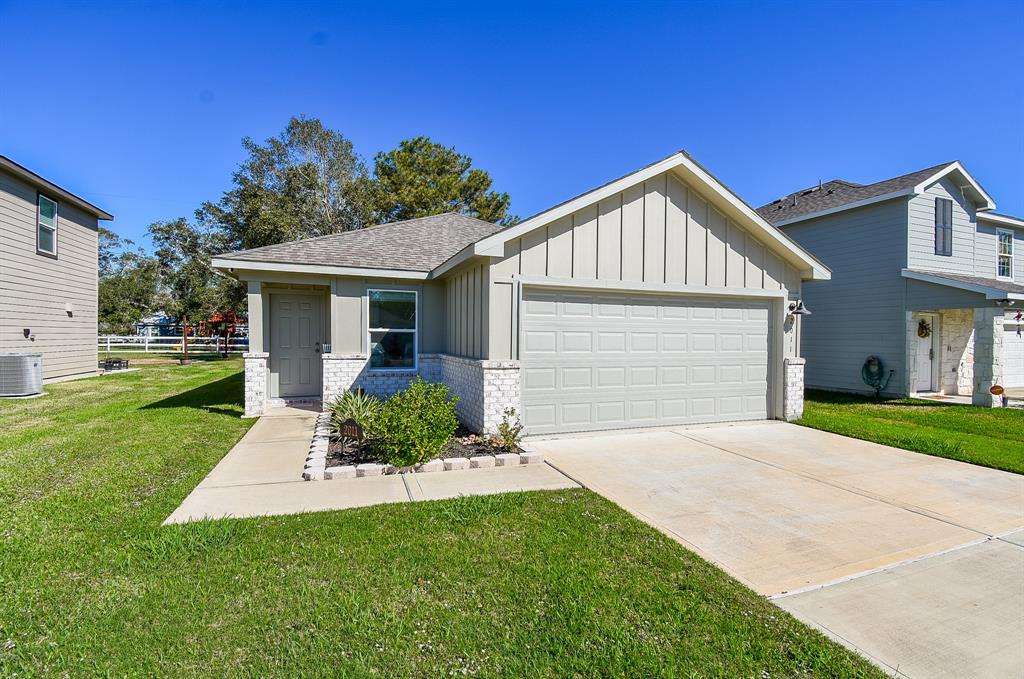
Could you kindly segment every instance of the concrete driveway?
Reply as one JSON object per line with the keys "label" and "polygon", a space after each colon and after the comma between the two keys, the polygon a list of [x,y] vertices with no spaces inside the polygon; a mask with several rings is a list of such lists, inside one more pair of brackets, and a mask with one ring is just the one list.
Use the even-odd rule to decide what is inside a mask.
{"label": "concrete driveway", "polygon": [[550,464],[689,547],[787,610],[904,677],[1024,676],[1024,476],[914,453],[779,422],[764,422],[729,426],[655,430],[532,441]]}

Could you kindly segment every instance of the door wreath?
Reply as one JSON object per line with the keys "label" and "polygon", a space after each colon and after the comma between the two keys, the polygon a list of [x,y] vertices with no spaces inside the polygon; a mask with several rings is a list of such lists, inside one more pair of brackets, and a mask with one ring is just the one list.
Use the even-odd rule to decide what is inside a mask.
{"label": "door wreath", "polygon": [[918,336],[922,338],[928,338],[932,333],[932,329],[930,325],[926,320],[922,319],[919,323],[917,331]]}

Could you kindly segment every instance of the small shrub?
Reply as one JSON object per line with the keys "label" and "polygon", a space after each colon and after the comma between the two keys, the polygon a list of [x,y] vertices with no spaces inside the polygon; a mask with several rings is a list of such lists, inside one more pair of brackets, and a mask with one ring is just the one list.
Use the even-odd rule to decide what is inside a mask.
{"label": "small shrub", "polygon": [[406,467],[425,462],[439,455],[451,439],[458,426],[455,408],[457,397],[450,397],[446,385],[425,382],[418,377],[406,390],[397,393],[387,400],[374,420],[375,446],[379,455],[384,461],[397,467]]}
{"label": "small shrub", "polygon": [[502,422],[498,424],[496,432],[492,437],[492,445],[510,452],[518,451],[522,436],[521,434],[524,427],[515,408],[508,408],[503,413],[503,417]]}
{"label": "small shrub", "polygon": [[329,406],[331,413],[331,435],[337,438],[341,424],[350,419],[356,420],[363,428],[364,436],[370,437],[374,427],[374,421],[381,409],[382,405],[381,401],[375,397],[360,391],[346,391],[336,398]]}

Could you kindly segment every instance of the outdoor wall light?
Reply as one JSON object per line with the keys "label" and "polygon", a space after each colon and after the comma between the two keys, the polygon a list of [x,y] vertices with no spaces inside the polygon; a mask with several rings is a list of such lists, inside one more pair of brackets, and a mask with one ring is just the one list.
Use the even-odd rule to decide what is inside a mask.
{"label": "outdoor wall light", "polygon": [[788,307],[788,314],[795,316],[810,315],[813,313],[804,306],[803,300],[799,300],[790,303]]}

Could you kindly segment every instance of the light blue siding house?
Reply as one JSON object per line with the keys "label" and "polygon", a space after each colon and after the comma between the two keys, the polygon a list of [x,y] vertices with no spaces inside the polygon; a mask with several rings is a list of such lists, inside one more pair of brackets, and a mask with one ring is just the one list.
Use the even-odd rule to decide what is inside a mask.
{"label": "light blue siding house", "polygon": [[1024,267],[1014,258],[1024,236],[1024,219],[995,213],[995,202],[959,162],[950,162],[869,185],[835,180],[793,193],[758,209],[759,214],[823,261],[833,272],[832,279],[805,284],[801,297],[813,315],[802,320],[801,335],[808,387],[853,392],[873,392],[862,378],[862,368],[869,355],[882,359],[886,395],[930,394],[971,395],[974,404],[996,406],[1002,402],[990,393],[991,386],[1024,387]]}

